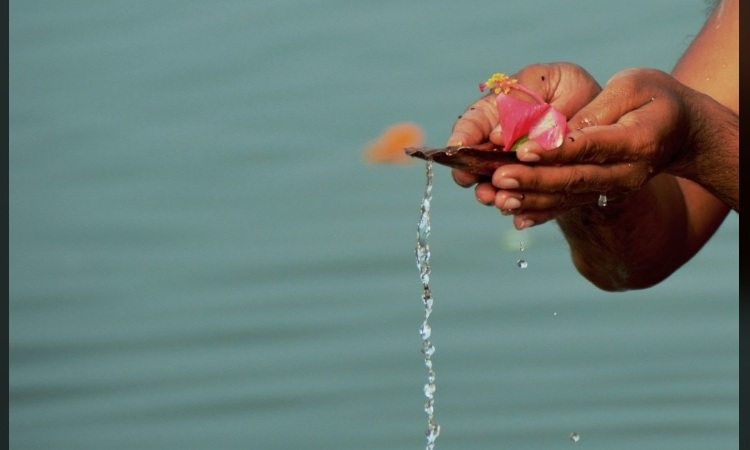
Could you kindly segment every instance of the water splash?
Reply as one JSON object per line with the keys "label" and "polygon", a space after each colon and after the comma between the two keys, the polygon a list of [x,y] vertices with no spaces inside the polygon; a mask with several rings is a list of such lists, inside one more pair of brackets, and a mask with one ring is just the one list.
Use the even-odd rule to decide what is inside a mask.
{"label": "water splash", "polygon": [[424,196],[420,208],[420,217],[417,229],[417,242],[415,251],[416,257],[416,264],[419,271],[423,289],[422,296],[422,301],[424,309],[424,319],[419,331],[422,341],[422,351],[427,372],[427,382],[423,388],[426,399],[424,409],[427,416],[427,427],[425,433],[427,442],[426,450],[432,450],[441,428],[434,420],[434,396],[436,389],[436,376],[433,369],[432,358],[435,348],[430,339],[432,330],[428,322],[434,303],[429,285],[431,272],[430,261],[429,236],[431,227],[430,222],[430,209],[432,198],[433,174],[433,163],[430,159],[426,161],[426,186]]}

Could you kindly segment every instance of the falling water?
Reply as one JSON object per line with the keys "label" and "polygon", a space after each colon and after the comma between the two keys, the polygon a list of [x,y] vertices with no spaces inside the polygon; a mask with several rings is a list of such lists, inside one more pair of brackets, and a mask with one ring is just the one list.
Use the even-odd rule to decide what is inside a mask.
{"label": "falling water", "polygon": [[[521,258],[516,263],[519,268],[524,269],[528,267],[528,263],[525,259]],[[524,242],[520,241],[519,245],[519,249],[521,253],[523,253],[525,249]]]}
{"label": "falling water", "polygon": [[420,218],[418,223],[416,252],[416,263],[418,267],[423,288],[422,299],[424,310],[424,319],[419,331],[422,338],[422,352],[424,356],[424,363],[427,370],[427,382],[424,386],[424,394],[426,398],[424,409],[427,415],[427,427],[425,433],[427,441],[426,450],[432,450],[441,428],[434,420],[434,395],[436,388],[436,377],[433,369],[432,358],[435,348],[430,339],[431,335],[431,329],[428,320],[432,312],[433,300],[430,288],[430,253],[428,240],[430,232],[430,206],[432,198],[433,174],[433,164],[431,160],[426,161],[426,187],[420,210]]}

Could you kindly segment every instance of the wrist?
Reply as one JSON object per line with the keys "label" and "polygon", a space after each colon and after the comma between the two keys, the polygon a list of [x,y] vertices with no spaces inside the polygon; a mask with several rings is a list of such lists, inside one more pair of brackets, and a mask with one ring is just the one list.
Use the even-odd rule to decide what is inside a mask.
{"label": "wrist", "polygon": [[687,129],[683,141],[671,162],[665,167],[664,172],[702,184],[701,180],[708,173],[717,170],[722,158],[726,153],[726,149],[733,141],[737,147],[739,132],[739,119],[738,115],[706,95],[692,90],[684,96],[685,102]]}
{"label": "wrist", "polygon": [[672,162],[663,170],[668,174],[691,180],[710,192],[738,211],[739,207],[739,189],[737,180],[739,179],[739,115],[707,95],[690,90],[685,95],[685,107],[688,112],[687,121],[688,128],[684,140]]}

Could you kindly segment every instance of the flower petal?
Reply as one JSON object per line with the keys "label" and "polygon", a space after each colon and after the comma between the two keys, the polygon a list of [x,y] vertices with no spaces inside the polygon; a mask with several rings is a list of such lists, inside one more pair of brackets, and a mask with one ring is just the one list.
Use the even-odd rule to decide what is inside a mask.
{"label": "flower petal", "polygon": [[512,147],[515,141],[528,133],[531,127],[540,121],[551,108],[549,104],[544,103],[540,104],[529,102],[503,93],[499,93],[496,98],[496,103],[499,115],[499,123],[501,127],[505,150],[509,150]]}
{"label": "flower petal", "polygon": [[540,144],[546,151],[557,147],[562,144],[564,135],[567,131],[567,122],[565,116],[553,107],[550,107],[531,127],[528,131],[529,138]]}

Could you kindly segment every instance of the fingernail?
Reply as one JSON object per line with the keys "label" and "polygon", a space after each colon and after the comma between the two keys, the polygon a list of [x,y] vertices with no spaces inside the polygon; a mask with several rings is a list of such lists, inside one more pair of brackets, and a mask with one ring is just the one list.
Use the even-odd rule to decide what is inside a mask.
{"label": "fingernail", "polygon": [[507,199],[504,206],[506,209],[510,209],[510,210],[519,208],[521,205],[520,201],[518,199],[514,198],[510,197],[512,198]]}
{"label": "fingernail", "polygon": [[515,179],[511,178],[500,178],[495,186],[501,189],[516,189],[520,187],[520,186],[519,182]]}
{"label": "fingernail", "polygon": [[452,134],[448,139],[446,143],[446,146],[450,146],[457,145],[456,142],[460,142],[460,134],[456,133],[457,134]]}
{"label": "fingernail", "polygon": [[536,162],[540,160],[540,156],[537,154],[529,151],[529,149],[523,147],[517,150],[517,156],[519,160],[526,162]]}
{"label": "fingernail", "polygon": [[519,230],[522,230],[528,228],[529,228],[535,225],[534,221],[529,219],[525,219],[519,224],[515,227]]}

